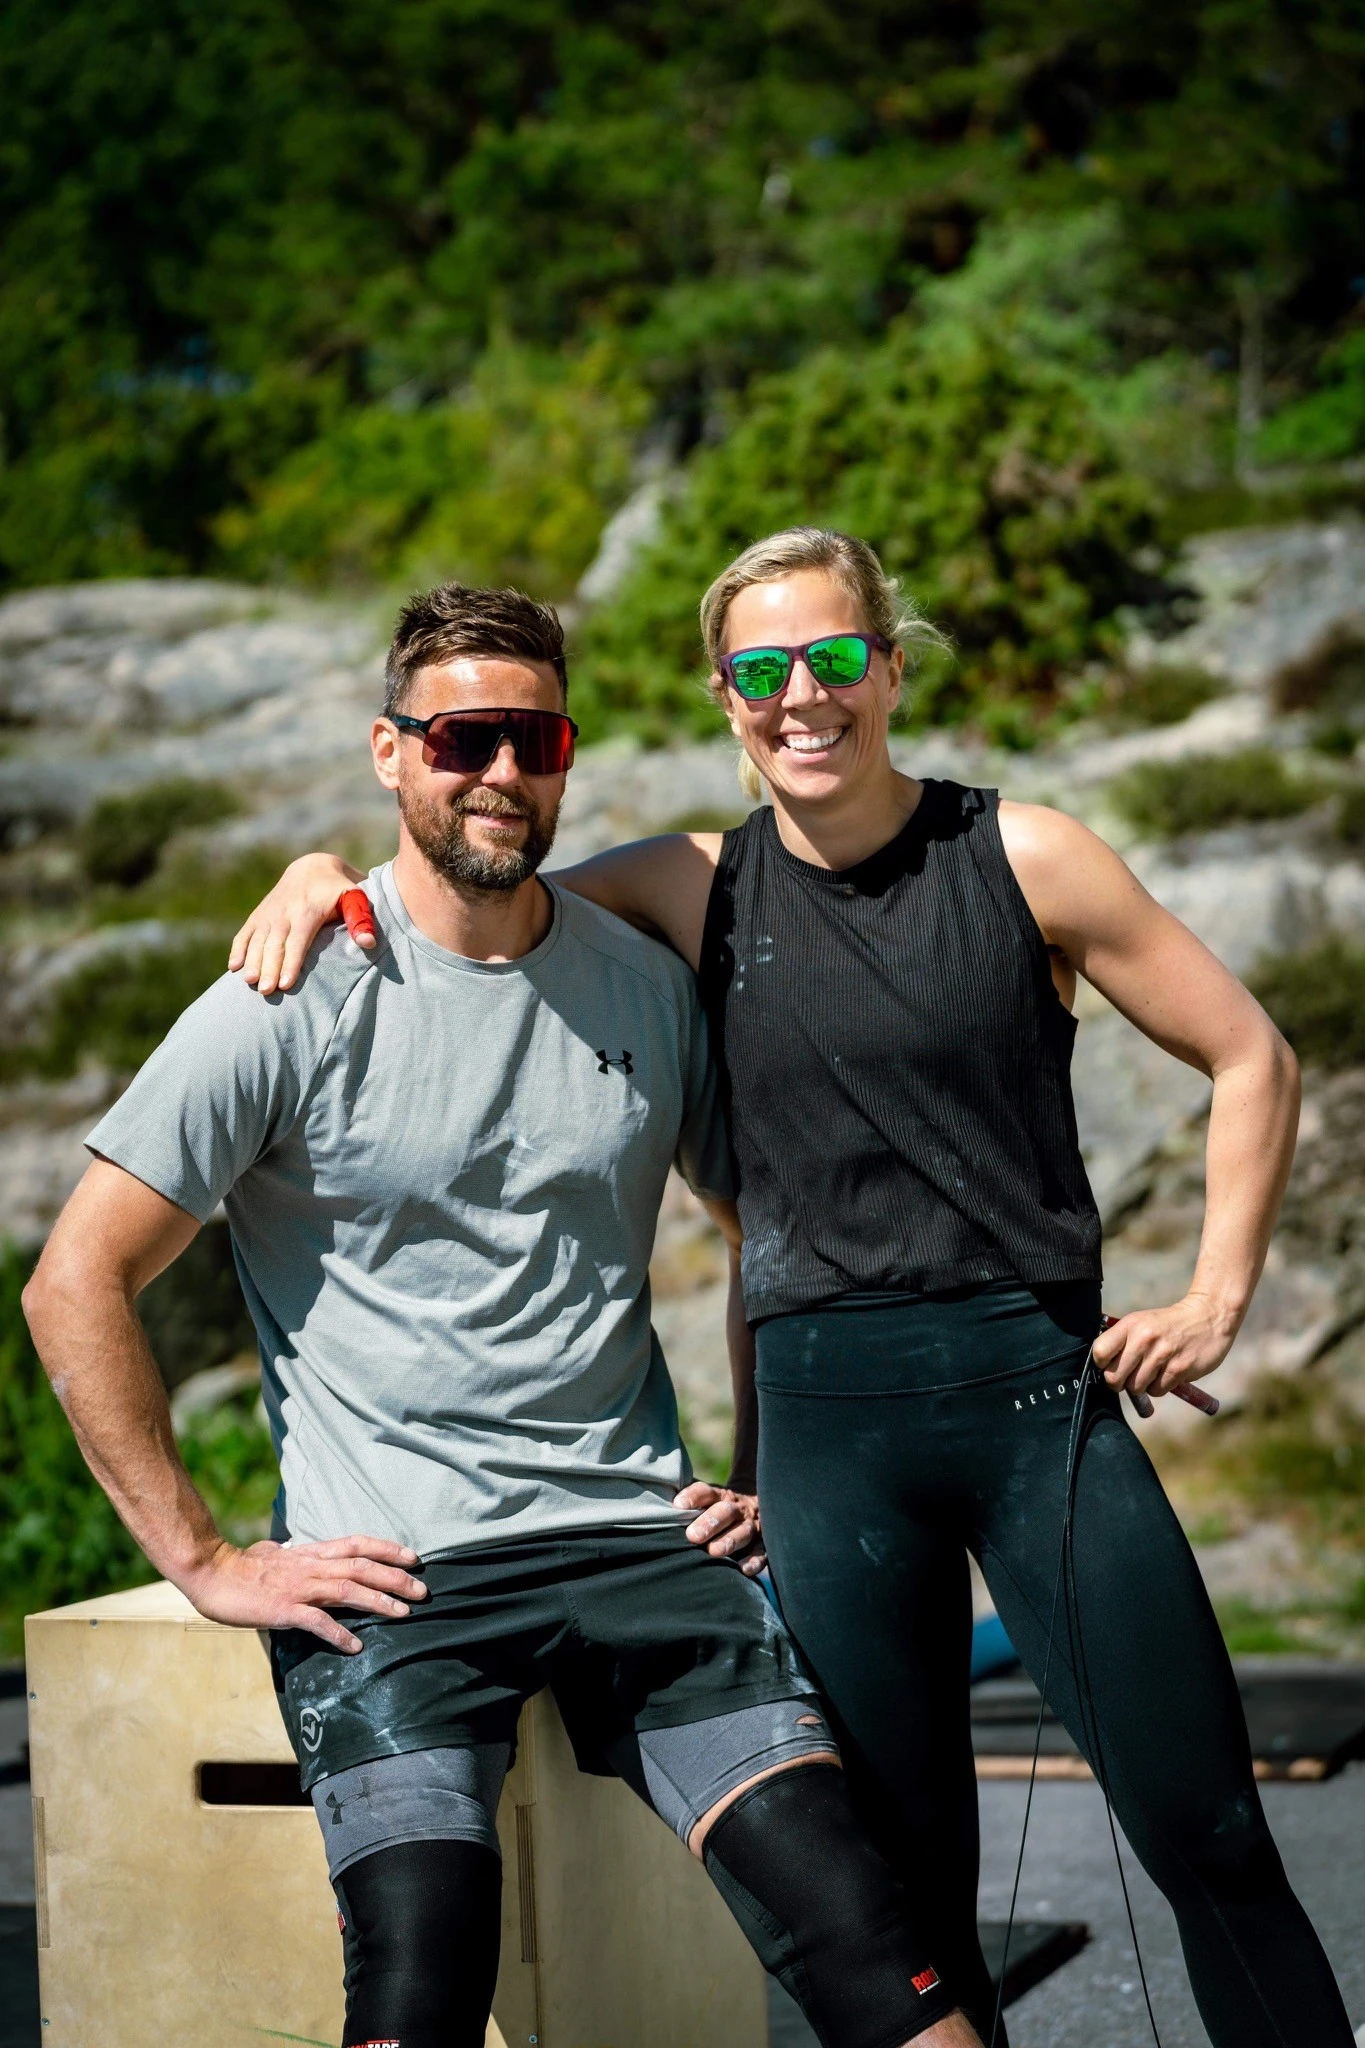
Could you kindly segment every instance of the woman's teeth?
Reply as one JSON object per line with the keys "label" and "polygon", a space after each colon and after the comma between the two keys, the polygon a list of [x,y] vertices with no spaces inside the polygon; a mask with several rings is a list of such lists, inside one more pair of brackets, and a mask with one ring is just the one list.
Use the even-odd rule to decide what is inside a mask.
{"label": "woman's teeth", "polygon": [[779,735],[780,744],[788,750],[807,755],[812,755],[829,751],[842,739],[845,728],[837,728],[822,732],[788,732]]}

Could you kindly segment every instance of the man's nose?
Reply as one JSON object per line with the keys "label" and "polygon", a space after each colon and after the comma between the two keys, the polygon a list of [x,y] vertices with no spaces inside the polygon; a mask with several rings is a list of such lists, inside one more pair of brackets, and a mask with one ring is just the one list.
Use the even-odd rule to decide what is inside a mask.
{"label": "man's nose", "polygon": [[496,753],[481,777],[482,782],[487,786],[504,787],[514,785],[520,781],[521,772],[512,741],[505,737],[499,743]]}

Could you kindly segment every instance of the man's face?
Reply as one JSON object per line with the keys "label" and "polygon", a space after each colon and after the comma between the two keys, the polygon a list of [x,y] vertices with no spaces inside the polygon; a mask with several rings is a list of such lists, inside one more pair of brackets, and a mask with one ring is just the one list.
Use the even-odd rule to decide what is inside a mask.
{"label": "man's face", "polygon": [[[512,891],[529,879],[551,851],[566,775],[525,775],[507,739],[484,771],[461,775],[438,766],[420,735],[400,732],[382,716],[372,728],[372,752],[379,781],[396,792],[403,825],[428,863],[458,887],[483,891]],[[563,694],[554,666],[505,656],[464,656],[419,672],[403,710],[407,716],[423,720],[443,711],[491,708],[518,708],[563,712]]]}

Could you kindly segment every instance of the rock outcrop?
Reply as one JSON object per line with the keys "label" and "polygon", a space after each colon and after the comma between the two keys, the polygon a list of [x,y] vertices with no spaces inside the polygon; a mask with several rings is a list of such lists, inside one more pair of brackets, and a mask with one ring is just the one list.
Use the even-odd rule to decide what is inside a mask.
{"label": "rock outcrop", "polygon": [[[205,581],[108,583],[26,593],[0,604],[0,838],[12,850],[69,829],[100,795],[176,775],[227,781],[243,801],[242,814],[204,835],[221,852],[345,843],[382,857],[393,831],[392,806],[370,771],[365,737],[380,696],[384,613]],[[1083,731],[1030,755],[1001,755],[940,732],[895,740],[901,763],[1070,809],[1119,843],[1147,885],[1240,974],[1265,953],[1296,949],[1332,931],[1365,938],[1365,869],[1310,819],[1231,829],[1168,847],[1140,845],[1107,807],[1112,779],[1137,764],[1304,741],[1304,675],[1365,637],[1365,524],[1344,521],[1202,537],[1190,550],[1189,579],[1202,598],[1201,616],[1172,641],[1134,644],[1134,662],[1196,663],[1223,680],[1227,691],[1178,725],[1119,734]],[[1207,1080],[1163,1054],[1088,992],[1082,1002],[1074,1075],[1083,1145],[1109,1230],[1109,1305],[1119,1308],[1183,1290],[1196,1248]],[[1233,1400],[1257,1372],[1305,1367],[1365,1315],[1365,1284],[1352,1231],[1330,1206],[1353,1218],[1360,1192],[1334,1134],[1358,1076],[1310,1092],[1300,1164],[1258,1303],[1220,1383]],[[554,864],[654,830],[743,815],[731,744],[721,741],[650,752],[619,742],[584,750],[570,780]],[[80,1141],[116,1082],[91,1072],[70,1083],[0,1088],[0,1233],[39,1240],[84,1162]],[[721,1248],[677,1189],[661,1224],[656,1311],[695,1429],[720,1453],[727,1398],[719,1313],[724,1281]],[[168,934],[127,925],[102,934],[9,897],[0,1024],[102,948],[165,944]]]}

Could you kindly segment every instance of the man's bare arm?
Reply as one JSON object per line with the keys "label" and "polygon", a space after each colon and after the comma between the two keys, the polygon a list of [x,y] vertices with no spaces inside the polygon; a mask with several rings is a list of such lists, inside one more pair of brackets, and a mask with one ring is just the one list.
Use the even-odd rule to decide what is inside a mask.
{"label": "man's bare arm", "polygon": [[361,1642],[325,1609],[346,1606],[384,1615],[407,1614],[406,1600],[424,1597],[425,1589],[402,1567],[418,1563],[417,1554],[387,1539],[357,1537],[291,1548],[267,1542],[240,1551],[221,1536],[179,1457],[163,1386],[134,1305],[136,1295],[186,1248],[200,1227],[193,1217],[114,1164],[96,1160],[64,1209],[25,1293],[23,1303],[36,1346],[90,1468],[150,1561],[208,1617],[237,1625],[305,1628],[342,1651],[358,1650]]}
{"label": "man's bare arm", "polygon": [[1206,1216],[1192,1284],[1181,1303],[1127,1315],[1095,1342],[1095,1355],[1112,1383],[1158,1394],[1215,1370],[1232,1344],[1258,1281],[1292,1163],[1300,1099],[1298,1067],[1293,1053],[1255,999],[1196,937],[1147,893],[1114,851],[1074,820],[1039,806],[1001,806],[1001,830],[1012,867],[1047,943],[1153,1041],[1212,1078],[1214,1085],[1207,1144]]}

